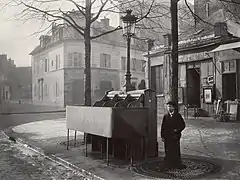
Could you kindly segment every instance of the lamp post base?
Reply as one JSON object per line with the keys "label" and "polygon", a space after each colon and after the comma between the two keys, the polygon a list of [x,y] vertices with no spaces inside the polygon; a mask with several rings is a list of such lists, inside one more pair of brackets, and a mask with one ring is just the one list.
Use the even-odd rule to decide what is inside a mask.
{"label": "lamp post base", "polygon": [[131,74],[130,73],[126,73],[125,78],[126,76],[125,81],[126,79],[126,85],[125,83],[126,88],[126,92],[129,91],[134,90],[136,89],[132,86],[131,81]]}

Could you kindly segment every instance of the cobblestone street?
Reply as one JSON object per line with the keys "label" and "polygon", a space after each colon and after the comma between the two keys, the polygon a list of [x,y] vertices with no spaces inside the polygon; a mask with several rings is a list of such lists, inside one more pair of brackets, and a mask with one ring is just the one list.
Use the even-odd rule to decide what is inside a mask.
{"label": "cobblestone street", "polygon": [[[196,120],[192,119],[186,120],[186,128],[182,134],[181,147],[183,159],[188,168],[185,170],[181,171],[181,178],[177,179],[189,179],[193,178],[202,179],[239,179],[240,165],[240,156],[239,152],[240,144],[239,138],[240,134],[240,123],[227,123],[217,122],[210,118]],[[66,146],[62,142],[66,142],[66,118],[61,119],[47,120],[34,122],[20,125],[4,131],[6,133],[11,136],[23,139],[23,141],[35,146],[43,149],[45,153],[54,155],[59,158],[64,160],[99,177],[106,179],[127,179],[131,180],[136,179],[152,179],[152,177],[162,179],[166,178],[168,179],[179,172],[170,172],[166,175],[157,173],[158,165],[162,164],[162,159],[164,155],[164,147],[160,137],[160,129],[158,130],[159,154],[159,158],[155,159],[149,159],[148,164],[141,166],[135,171],[130,171],[128,162],[122,165],[116,165],[117,163],[111,157],[109,168],[106,164],[105,159],[97,156],[91,155],[90,151],[91,147],[89,147],[89,156],[85,158],[85,146],[82,146],[82,133],[78,132],[77,137],[78,142],[75,148],[73,145],[74,132],[72,130],[70,134],[71,143],[70,149],[66,151]],[[161,127],[161,119],[160,117],[158,128]],[[53,129],[55,131],[49,131],[49,129]],[[154,175],[153,171],[156,171]],[[143,177],[142,175],[147,175]]]}
{"label": "cobblestone street", "polygon": [[51,161],[40,155],[32,151],[28,148],[21,144],[16,143],[7,139],[1,131],[0,134],[0,146],[1,150],[0,155],[0,160],[1,164],[0,169],[0,180],[40,180],[38,179],[46,180],[55,180],[53,179],[59,180],[68,179],[75,180],[87,179],[80,174],[64,167]]}

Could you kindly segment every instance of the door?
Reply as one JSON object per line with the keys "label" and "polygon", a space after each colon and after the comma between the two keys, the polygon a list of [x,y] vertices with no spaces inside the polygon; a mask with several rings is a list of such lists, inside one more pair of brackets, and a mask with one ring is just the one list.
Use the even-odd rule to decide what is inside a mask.
{"label": "door", "polygon": [[189,104],[191,106],[195,106],[199,108],[200,108],[200,93],[201,95],[200,88],[200,68],[193,68],[191,69],[187,69],[187,104]]}
{"label": "door", "polygon": [[84,80],[82,79],[76,79],[78,80],[74,80],[72,86],[72,101],[73,105],[83,105],[84,103]]}
{"label": "door", "polygon": [[236,98],[236,73],[230,73],[228,74],[223,74],[222,77],[223,84],[222,82],[223,94],[223,98],[224,102],[226,100],[235,100]]}

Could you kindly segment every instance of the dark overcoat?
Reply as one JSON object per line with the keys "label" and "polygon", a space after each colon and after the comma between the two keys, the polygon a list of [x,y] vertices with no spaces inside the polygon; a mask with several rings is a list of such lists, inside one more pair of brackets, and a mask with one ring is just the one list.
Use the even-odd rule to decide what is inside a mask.
{"label": "dark overcoat", "polygon": [[181,132],[185,129],[185,123],[183,119],[181,114],[176,112],[174,112],[172,116],[169,113],[164,115],[161,128],[161,137],[165,139],[166,140],[172,140],[177,139],[179,140],[181,136]]}
{"label": "dark overcoat", "polygon": [[171,115],[169,113],[164,115],[161,128],[161,136],[164,140],[165,154],[165,159],[164,157],[165,163],[165,165],[168,167],[180,167],[182,162],[181,161],[180,143],[181,133],[185,128],[185,123],[180,113],[179,113],[176,112]]}

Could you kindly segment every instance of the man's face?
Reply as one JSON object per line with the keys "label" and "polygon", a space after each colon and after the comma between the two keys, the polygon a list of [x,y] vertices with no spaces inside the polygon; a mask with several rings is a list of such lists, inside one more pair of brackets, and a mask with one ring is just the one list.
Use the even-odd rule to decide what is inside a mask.
{"label": "man's face", "polygon": [[174,106],[173,105],[169,105],[168,103],[167,108],[167,109],[169,112],[173,112],[174,110]]}

